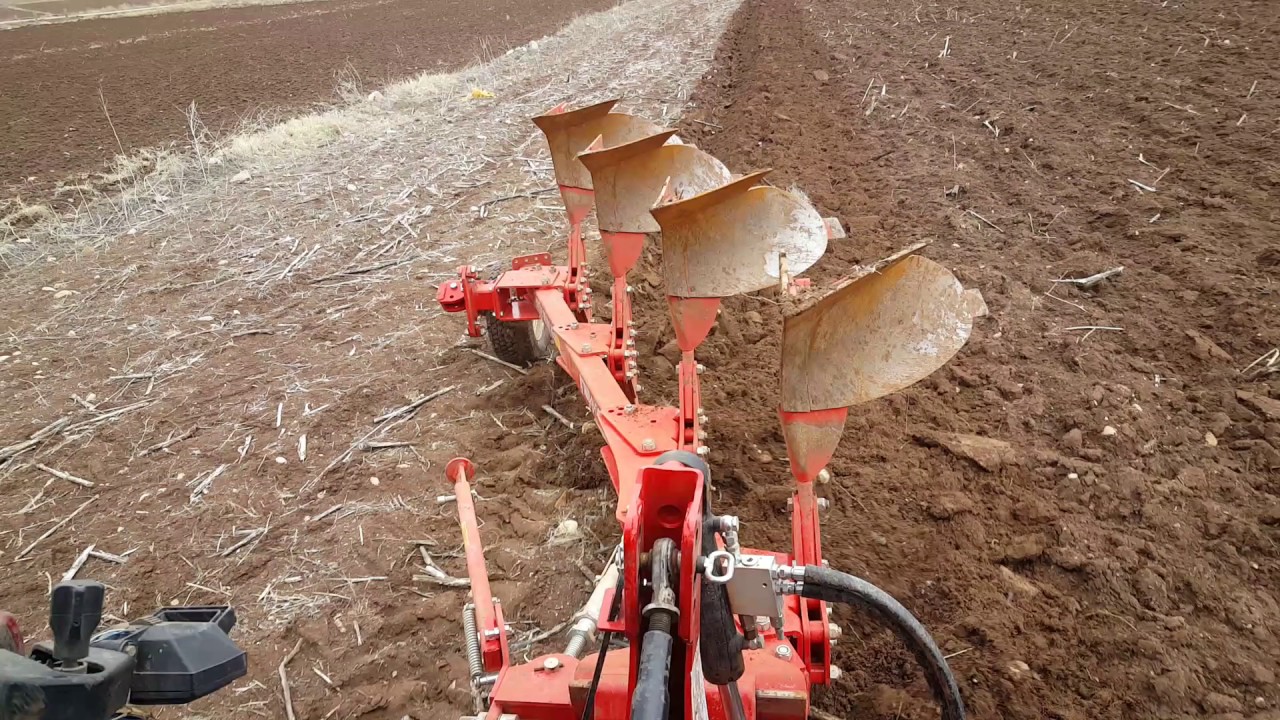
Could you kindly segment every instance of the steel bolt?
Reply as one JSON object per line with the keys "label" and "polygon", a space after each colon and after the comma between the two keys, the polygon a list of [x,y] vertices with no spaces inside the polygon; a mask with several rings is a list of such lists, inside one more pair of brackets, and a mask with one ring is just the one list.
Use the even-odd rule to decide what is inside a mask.
{"label": "steel bolt", "polygon": [[818,472],[817,478],[819,482],[825,483],[830,481],[832,476],[828,469],[824,468]]}
{"label": "steel bolt", "polygon": [[575,321],[574,321],[569,324],[570,329],[578,329],[579,325],[579,323]]}
{"label": "steel bolt", "polygon": [[458,285],[456,282],[450,282],[448,286],[452,289],[457,289]]}
{"label": "steel bolt", "polygon": [[830,669],[830,679],[833,681],[838,680],[843,676],[843,671],[837,666],[832,665]]}
{"label": "steel bolt", "polygon": [[638,383],[636,383],[633,387],[634,391],[637,393],[641,392],[643,390],[643,386]]}
{"label": "steel bolt", "polygon": [[706,440],[708,437],[708,433],[704,430],[698,430],[697,435],[699,440]]}
{"label": "steel bolt", "polygon": [[631,348],[635,348],[636,343],[634,339],[628,339],[625,343],[627,347]]}
{"label": "steel bolt", "polygon": [[625,290],[627,294],[632,294],[634,291],[633,287],[629,285],[627,285]]}
{"label": "steel bolt", "polygon": [[705,456],[709,454],[710,450],[709,446],[703,445],[697,446],[696,454],[700,456]]}
{"label": "steel bolt", "polygon": [[701,424],[707,424],[709,419],[707,415],[699,413],[697,420]]}
{"label": "steel bolt", "polygon": [[820,510],[827,510],[831,504],[827,498],[817,498],[817,505]]}
{"label": "steel bolt", "polygon": [[636,411],[636,406],[633,404],[627,404],[624,408],[624,413],[627,415],[634,415]]}
{"label": "steel bolt", "polygon": [[833,641],[841,637],[843,632],[841,626],[834,622],[828,622],[828,632],[829,636]]}
{"label": "steel bolt", "polygon": [[756,565],[757,561],[755,557],[749,556],[744,556],[738,559],[739,564],[749,567]]}
{"label": "steel bolt", "polygon": [[777,657],[785,660],[790,659],[793,654],[792,648],[787,644],[784,643],[777,646],[775,650],[775,654]]}
{"label": "steel bolt", "polygon": [[698,362],[695,366],[696,373],[700,375],[705,371],[705,366]]}
{"label": "steel bolt", "polygon": [[656,442],[652,439],[647,438],[642,441],[641,446],[642,451],[649,452],[655,451],[657,447]]}
{"label": "steel bolt", "polygon": [[627,327],[633,328],[637,325],[635,321],[628,321],[627,323]]}
{"label": "steel bolt", "polygon": [[[543,668],[549,671],[554,671],[561,667],[561,662],[558,658],[550,657],[543,660]],[[837,669],[833,668],[833,672]]]}
{"label": "steel bolt", "polygon": [[588,343],[584,343],[581,347],[581,353],[589,353],[591,350],[591,345]]}

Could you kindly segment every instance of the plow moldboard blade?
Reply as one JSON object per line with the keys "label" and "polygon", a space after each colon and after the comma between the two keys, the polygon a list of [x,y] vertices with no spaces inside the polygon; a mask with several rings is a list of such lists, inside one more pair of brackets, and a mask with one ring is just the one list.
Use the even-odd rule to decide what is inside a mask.
{"label": "plow moldboard blade", "polygon": [[618,100],[611,100],[575,110],[559,112],[555,111],[533,118],[534,124],[541,129],[546,137],[558,185],[589,190],[593,188],[590,174],[576,157],[597,138],[602,137],[605,148],[659,133],[663,129],[644,119],[627,114],[609,112]]}
{"label": "plow moldboard blade", "polygon": [[767,171],[752,174],[691,198],[656,207],[651,212],[661,228],[665,290],[670,297],[725,297],[758,290],[778,284],[783,273],[798,274],[813,265],[826,250],[828,229],[819,213],[800,197],[777,188],[757,184]]}
{"label": "plow moldboard blade", "polygon": [[939,369],[966,343],[972,329],[974,301],[949,270],[921,256],[904,256],[838,289],[784,320],[781,381],[782,409],[788,413],[840,408],[862,403],[905,388]]}
{"label": "plow moldboard blade", "polygon": [[723,185],[731,180],[731,173],[719,160],[693,146],[668,143],[675,131],[669,130],[634,141],[582,153],[577,157],[591,173],[600,230],[610,232],[653,233],[661,229],[649,211],[658,203],[664,189],[668,189],[678,201]]}

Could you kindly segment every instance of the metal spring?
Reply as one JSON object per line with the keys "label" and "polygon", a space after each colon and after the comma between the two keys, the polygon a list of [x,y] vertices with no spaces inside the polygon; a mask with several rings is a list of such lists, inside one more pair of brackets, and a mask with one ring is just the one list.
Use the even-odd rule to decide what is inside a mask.
{"label": "metal spring", "polygon": [[580,632],[575,629],[570,636],[565,653],[574,657],[580,657],[584,649],[588,639],[586,633]]}
{"label": "metal spring", "polygon": [[483,674],[483,668],[479,635],[477,631],[476,610],[475,605],[471,603],[466,603],[463,609],[463,626],[467,659],[471,679],[474,680]]}

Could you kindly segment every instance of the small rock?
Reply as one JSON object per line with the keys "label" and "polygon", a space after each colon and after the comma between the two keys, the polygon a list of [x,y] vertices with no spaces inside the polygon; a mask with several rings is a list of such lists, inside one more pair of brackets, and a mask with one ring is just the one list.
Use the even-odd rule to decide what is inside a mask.
{"label": "small rock", "polygon": [[56,293],[52,296],[56,299],[61,299],[72,295],[77,294],[75,291],[67,289],[56,291]]}
{"label": "small rock", "polygon": [[1263,708],[1267,707],[1267,703],[1265,698],[1261,696],[1254,697],[1254,703],[1255,707],[1259,708]]}
{"label": "small rock", "polygon": [[1194,348],[1192,352],[1195,356],[1203,360],[1215,359],[1227,362],[1233,362],[1232,356],[1207,337],[1198,331],[1193,329],[1188,329],[1184,333],[1193,340]]}
{"label": "small rock", "polygon": [[753,459],[760,464],[770,464],[773,460],[773,456],[765,450],[757,450],[754,454]]}
{"label": "small rock", "polygon": [[1204,436],[1204,441],[1207,446],[1212,447],[1218,447],[1218,442],[1217,438],[1212,431],[1207,431]]}
{"label": "small rock", "polygon": [[1224,412],[1219,411],[1209,415],[1207,419],[1209,430],[1219,437],[1223,436],[1231,425],[1232,421],[1229,415]]}
{"label": "small rock", "polygon": [[1035,559],[1044,554],[1047,543],[1045,535],[1037,533],[1016,537],[1006,548],[1003,555],[1004,559],[1013,562],[1023,562]]}
{"label": "small rock", "polygon": [[1102,428],[1101,434],[1108,437],[1117,435],[1118,430],[1114,427],[1109,425]]}
{"label": "small rock", "polygon": [[1216,713],[1223,713],[1240,712],[1244,709],[1242,703],[1237,699],[1221,693],[1211,692],[1206,695],[1201,701],[1201,705],[1207,712]]}
{"label": "small rock", "polygon": [[668,342],[658,349],[657,353],[671,362],[673,366],[679,363],[681,359],[681,351],[676,340],[673,339]]}
{"label": "small rock", "polygon": [[549,543],[554,545],[563,544],[581,539],[582,535],[578,522],[572,519],[565,519],[559,523],[552,532]]}
{"label": "small rock", "polygon": [[829,75],[826,71],[819,69],[813,71],[813,75],[817,81],[824,83],[828,81]]}
{"label": "small rock", "polygon": [[374,90],[368,95],[367,100],[370,102],[377,102],[383,99],[383,95],[379,90]]}
{"label": "small rock", "polygon": [[1245,391],[1237,391],[1236,396],[1238,400],[1250,408],[1262,414],[1269,420],[1280,420],[1280,401],[1270,398]]}
{"label": "small rock", "polygon": [[1047,554],[1050,561],[1054,564],[1066,570],[1073,571],[1082,569],[1086,564],[1087,560],[1085,556],[1075,549],[1064,547],[1057,547],[1049,550]]}
{"label": "small rock", "polygon": [[1018,660],[1014,660],[1009,663],[1006,668],[1008,676],[1013,680],[1018,681],[1032,676],[1031,668],[1025,662]]}
{"label": "small rock", "polygon": [[655,376],[662,377],[674,377],[676,374],[676,367],[672,362],[662,355],[658,355],[653,358],[651,365],[651,371]]}
{"label": "small rock", "polygon": [[380,485],[380,480],[377,476],[373,476],[369,478],[370,484],[376,486]]}
{"label": "small rock", "polygon": [[938,496],[928,509],[929,514],[934,518],[939,520],[948,519],[960,514],[973,512],[975,508],[973,500],[966,494],[959,492],[947,492]]}
{"label": "small rock", "polygon": [[763,317],[758,311],[748,311],[742,315],[744,321],[753,324],[759,324],[763,322]]}
{"label": "small rock", "polygon": [[981,436],[961,433],[930,433],[916,433],[915,438],[923,444],[932,447],[941,447],[958,456],[966,458],[991,473],[1004,466],[1017,463],[1017,455],[1012,446],[1007,442]]}
{"label": "small rock", "polygon": [[234,184],[240,184],[252,178],[252,173],[246,169],[239,172],[232,177],[230,182]]}
{"label": "small rock", "polygon": [[1077,452],[1083,447],[1083,432],[1078,428],[1074,428],[1062,436],[1061,443],[1064,448],[1073,452]]}
{"label": "small rock", "polygon": [[1000,566],[1000,573],[1003,580],[1016,592],[1021,595],[1028,597],[1035,597],[1041,594],[1041,590],[1033,583],[1029,580],[1010,569],[1004,566]]}
{"label": "small rock", "polygon": [[1162,622],[1165,628],[1172,631],[1181,629],[1186,627],[1187,623],[1184,617],[1179,615],[1167,616],[1162,619]]}

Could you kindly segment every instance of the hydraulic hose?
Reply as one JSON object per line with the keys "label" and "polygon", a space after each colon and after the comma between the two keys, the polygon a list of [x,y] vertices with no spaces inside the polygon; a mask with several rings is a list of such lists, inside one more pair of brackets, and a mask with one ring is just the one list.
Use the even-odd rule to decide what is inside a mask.
{"label": "hydraulic hose", "polygon": [[660,538],[654,544],[650,555],[652,600],[641,613],[648,619],[647,629],[643,636],[635,687],[631,700],[631,720],[667,720],[670,701],[669,692],[670,669],[674,640],[674,626],[678,618],[677,595],[674,581],[679,562],[675,544],[670,538]]}
{"label": "hydraulic hose", "polygon": [[954,677],[942,653],[926,629],[905,607],[883,590],[861,578],[827,568],[815,566],[804,566],[800,593],[802,597],[847,604],[867,612],[880,623],[893,631],[906,645],[922,668],[931,691],[942,710],[942,720],[963,720],[965,714],[960,692]]}

